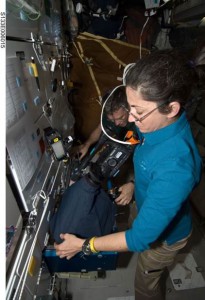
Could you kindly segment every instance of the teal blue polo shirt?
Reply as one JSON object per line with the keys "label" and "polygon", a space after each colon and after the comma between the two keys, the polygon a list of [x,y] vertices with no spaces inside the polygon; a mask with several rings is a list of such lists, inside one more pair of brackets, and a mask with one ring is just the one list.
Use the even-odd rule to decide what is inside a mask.
{"label": "teal blue polo shirt", "polygon": [[192,231],[192,221],[189,200],[189,196],[192,191],[199,182],[201,174],[202,161],[193,137],[191,129],[184,112],[177,121],[170,125],[150,133],[141,133],[143,141],[140,145],[136,147],[133,158],[135,175],[135,199],[138,211],[138,214],[133,224],[132,228],[126,231],[126,239],[127,245],[130,251],[143,251],[150,248],[151,244],[156,241],[165,241],[170,245],[186,237]]}

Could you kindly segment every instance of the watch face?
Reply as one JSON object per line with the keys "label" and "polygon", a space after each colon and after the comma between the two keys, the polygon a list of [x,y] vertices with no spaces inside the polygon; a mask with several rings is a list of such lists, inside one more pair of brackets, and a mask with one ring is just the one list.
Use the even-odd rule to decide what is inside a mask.
{"label": "watch face", "polygon": [[90,244],[89,243],[90,239],[88,239],[83,243],[82,248],[82,252],[86,255],[90,255],[92,252],[90,248]]}

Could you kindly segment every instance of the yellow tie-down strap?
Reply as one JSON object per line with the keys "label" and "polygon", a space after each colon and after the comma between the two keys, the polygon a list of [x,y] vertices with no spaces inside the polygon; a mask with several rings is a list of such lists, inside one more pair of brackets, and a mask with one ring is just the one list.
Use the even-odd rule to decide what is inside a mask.
{"label": "yellow tie-down strap", "polygon": [[[87,65],[89,72],[95,86],[99,99],[99,103],[101,104],[102,99],[102,95],[100,89],[93,71],[92,64],[92,56],[91,58],[87,58],[84,54],[82,44],[79,40],[95,41],[95,42],[100,44],[104,49],[119,65],[120,70],[122,65],[124,68],[127,64],[117,57],[117,56],[110,48],[105,42],[107,41],[115,44],[119,44],[126,47],[134,49],[140,50],[139,46],[134,45],[115,39],[108,39],[101,36],[94,35],[90,33],[86,32],[85,32],[78,35],[76,41],[78,42],[73,42],[74,47],[75,47],[78,54],[83,63]],[[145,48],[140,48],[144,51],[148,53],[150,51]]]}
{"label": "yellow tie-down strap", "polygon": [[[111,57],[118,63],[124,67],[126,66],[126,63],[119,59],[111,49],[104,43],[102,39],[104,38],[99,36],[94,36],[94,35],[87,33],[85,33],[78,36],[78,38],[82,40],[91,40],[96,42],[100,44]],[[111,40],[114,41],[116,40]]]}
{"label": "yellow tie-down strap", "polygon": [[84,54],[83,48],[81,43],[79,42],[75,43],[74,41],[73,43],[79,56],[83,63],[85,63],[87,66],[91,77],[96,89],[98,96],[99,100],[98,102],[101,106],[102,99],[102,95],[98,84],[93,71],[92,66],[92,58],[87,58]]}

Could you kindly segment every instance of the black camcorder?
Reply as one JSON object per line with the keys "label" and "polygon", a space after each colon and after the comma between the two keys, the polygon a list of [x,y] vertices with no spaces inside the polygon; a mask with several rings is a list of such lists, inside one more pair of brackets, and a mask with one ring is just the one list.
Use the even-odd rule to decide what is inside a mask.
{"label": "black camcorder", "polygon": [[87,156],[83,159],[81,161],[77,159],[73,161],[73,165],[71,169],[71,180],[75,181],[85,175],[89,175],[90,179],[97,183],[101,182],[103,179],[115,177],[118,173],[121,167],[131,154],[135,147],[134,145],[120,144],[107,138],[103,133],[101,137],[96,145]]}

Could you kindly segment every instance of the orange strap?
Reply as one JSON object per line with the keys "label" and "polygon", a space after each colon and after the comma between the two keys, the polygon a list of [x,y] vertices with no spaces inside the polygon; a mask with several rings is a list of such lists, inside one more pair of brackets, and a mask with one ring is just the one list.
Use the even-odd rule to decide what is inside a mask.
{"label": "orange strap", "polygon": [[125,136],[125,140],[129,142],[134,145],[135,144],[139,144],[140,142],[140,141],[136,135],[135,136],[134,131],[129,130],[126,134]]}

